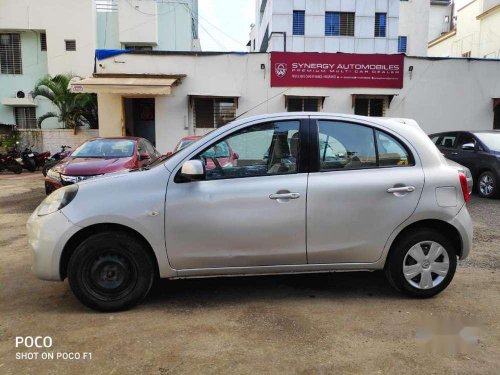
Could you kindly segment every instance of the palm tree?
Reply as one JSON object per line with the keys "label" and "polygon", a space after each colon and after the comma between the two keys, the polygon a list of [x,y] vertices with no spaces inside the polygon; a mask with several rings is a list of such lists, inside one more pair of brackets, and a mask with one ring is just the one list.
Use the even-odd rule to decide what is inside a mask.
{"label": "palm tree", "polygon": [[81,93],[74,93],[70,92],[69,86],[73,76],[66,73],[66,75],[47,76],[38,81],[33,92],[34,99],[39,96],[44,97],[51,101],[58,109],[60,113],[52,112],[48,112],[38,118],[38,126],[41,127],[41,123],[48,118],[56,118],[63,124],[63,128],[72,128],[76,130],[77,127],[87,125],[93,128],[98,128],[97,107],[97,99],[95,94]]}

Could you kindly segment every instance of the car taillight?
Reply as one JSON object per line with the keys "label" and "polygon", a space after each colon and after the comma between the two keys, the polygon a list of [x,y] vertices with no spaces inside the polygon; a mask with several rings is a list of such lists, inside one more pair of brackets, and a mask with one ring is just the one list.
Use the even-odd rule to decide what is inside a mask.
{"label": "car taillight", "polygon": [[458,172],[459,174],[459,178],[461,187],[463,194],[464,201],[467,203],[468,202],[470,198],[469,189],[468,187],[466,175],[462,172]]}

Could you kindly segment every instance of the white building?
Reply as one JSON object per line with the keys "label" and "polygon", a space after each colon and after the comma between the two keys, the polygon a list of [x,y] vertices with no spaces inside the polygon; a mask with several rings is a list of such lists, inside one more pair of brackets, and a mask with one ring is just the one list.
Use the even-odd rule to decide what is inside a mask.
{"label": "white building", "polygon": [[[69,73],[84,77],[90,75],[94,68],[94,53],[97,48],[120,49],[131,48],[192,51],[199,50],[198,31],[197,0],[170,0],[166,2],[156,0],[0,0],[0,123],[15,124],[20,128],[37,128],[37,118],[47,112],[55,110],[45,99],[33,99],[30,94],[38,80],[48,74],[52,75]],[[53,128],[62,126],[54,119],[48,119],[42,123],[42,128]]]}
{"label": "white building", "polygon": [[[500,77],[500,62],[492,60],[472,61],[465,59],[436,59],[405,57],[402,72],[402,88],[332,87],[271,87],[271,78],[276,67],[271,66],[270,53],[205,53],[191,54],[167,52],[152,55],[141,51],[104,59],[99,62],[96,75],[73,85],[73,90],[98,93],[100,125],[100,136],[142,135],[150,139],[161,152],[171,151],[180,138],[189,135],[202,135],[236,117],[267,113],[305,110],[412,118],[418,121],[427,133],[461,129],[492,129],[494,122],[494,105],[500,103],[500,85],[491,77]],[[335,60],[340,54],[322,54],[324,58]]]}
{"label": "white building", "polygon": [[443,34],[437,36],[428,43],[428,56],[451,57],[500,58],[500,0],[474,0],[457,10],[456,15],[456,27]]}

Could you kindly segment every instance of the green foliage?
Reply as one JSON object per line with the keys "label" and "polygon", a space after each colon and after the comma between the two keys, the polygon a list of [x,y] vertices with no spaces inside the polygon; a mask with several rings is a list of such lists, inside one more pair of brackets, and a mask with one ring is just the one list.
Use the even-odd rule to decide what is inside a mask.
{"label": "green foliage", "polygon": [[94,129],[98,128],[97,105],[97,97],[95,94],[83,93],[72,93],[69,88],[71,80],[74,76],[67,74],[65,75],[47,76],[38,81],[33,91],[33,97],[43,97],[51,101],[58,109],[59,113],[53,112],[49,112],[43,115],[38,118],[38,126],[41,127],[41,123],[48,118],[56,118],[62,123],[64,128],[74,128],[87,125]]}
{"label": "green foliage", "polygon": [[19,131],[15,130],[9,134],[2,137],[0,141],[0,145],[6,149],[10,149],[21,139],[21,135]]}

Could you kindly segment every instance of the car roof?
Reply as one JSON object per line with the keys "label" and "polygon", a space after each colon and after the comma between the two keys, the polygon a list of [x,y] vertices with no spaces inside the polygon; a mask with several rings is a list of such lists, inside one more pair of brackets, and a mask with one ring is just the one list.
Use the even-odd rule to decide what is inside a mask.
{"label": "car roof", "polygon": [[88,139],[87,141],[104,140],[129,140],[134,141],[136,142],[145,139],[140,137],[126,136],[122,136],[120,137],[97,137]]}
{"label": "car roof", "polygon": [[470,133],[474,134],[479,133],[489,133],[493,134],[496,133],[500,133],[500,130],[496,130],[492,129],[494,130],[452,130],[441,132],[429,134],[429,136],[434,136],[443,134],[456,133]]}

